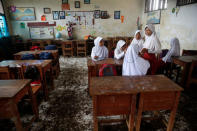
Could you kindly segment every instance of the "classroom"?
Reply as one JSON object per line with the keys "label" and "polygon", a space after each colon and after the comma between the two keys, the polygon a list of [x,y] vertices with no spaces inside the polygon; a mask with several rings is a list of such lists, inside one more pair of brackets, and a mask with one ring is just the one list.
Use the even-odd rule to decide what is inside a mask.
{"label": "classroom", "polygon": [[95,0],[0,0],[0,131],[197,131],[197,95],[196,91],[197,81],[197,0]]}

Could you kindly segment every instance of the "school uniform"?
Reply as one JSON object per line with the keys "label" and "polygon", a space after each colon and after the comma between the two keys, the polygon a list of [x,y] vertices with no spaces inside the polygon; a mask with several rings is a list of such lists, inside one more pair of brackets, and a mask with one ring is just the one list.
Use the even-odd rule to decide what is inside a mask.
{"label": "school uniform", "polygon": [[125,41],[121,40],[119,40],[117,44],[116,48],[114,52],[114,58],[119,59],[123,58],[125,53],[123,50],[120,49],[126,44]]}
{"label": "school uniform", "polygon": [[[92,60],[96,61],[101,60],[108,58],[108,50],[105,46],[101,46],[99,45],[101,40],[104,38],[98,37],[94,40],[94,45],[95,45],[92,49],[91,56]],[[98,58],[96,59],[93,57],[98,56]]]}

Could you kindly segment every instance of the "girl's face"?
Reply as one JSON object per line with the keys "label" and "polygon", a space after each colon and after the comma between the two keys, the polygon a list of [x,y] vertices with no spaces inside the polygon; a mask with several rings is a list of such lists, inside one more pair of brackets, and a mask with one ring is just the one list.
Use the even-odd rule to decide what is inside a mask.
{"label": "girl's face", "polygon": [[141,39],[141,36],[139,31],[136,35],[136,39],[139,40]]}
{"label": "girl's face", "polygon": [[122,52],[123,51],[127,48],[126,44],[124,44],[121,48]]}
{"label": "girl's face", "polygon": [[145,33],[147,36],[151,36],[152,35],[152,31],[148,28],[145,29]]}
{"label": "girl's face", "polygon": [[99,44],[99,46],[104,46],[104,41],[102,39]]}

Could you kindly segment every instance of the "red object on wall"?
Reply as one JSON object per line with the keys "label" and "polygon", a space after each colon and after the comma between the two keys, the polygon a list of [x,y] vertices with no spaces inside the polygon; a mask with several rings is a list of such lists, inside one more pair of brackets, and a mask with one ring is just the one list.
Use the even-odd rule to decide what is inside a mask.
{"label": "red object on wall", "polygon": [[44,15],[41,16],[41,21],[46,21],[46,16]]}

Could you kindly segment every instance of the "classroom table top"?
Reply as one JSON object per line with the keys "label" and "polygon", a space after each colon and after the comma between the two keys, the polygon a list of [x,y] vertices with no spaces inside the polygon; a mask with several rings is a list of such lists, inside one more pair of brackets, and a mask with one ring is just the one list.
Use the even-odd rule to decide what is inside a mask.
{"label": "classroom table top", "polygon": [[5,60],[1,62],[0,63],[0,67],[6,67],[4,66],[14,67],[18,67],[22,65],[24,66],[27,65],[32,65],[44,67],[51,63],[53,61],[51,60]]}
{"label": "classroom table top", "polygon": [[34,51],[23,51],[13,54],[16,55],[23,55],[28,53],[29,54],[39,54],[43,52],[57,53],[58,53],[58,50],[38,50]]}
{"label": "classroom table top", "polygon": [[197,60],[197,55],[193,55],[195,56],[184,56],[174,57],[173,60],[176,60],[187,63],[191,63],[193,60]]}
{"label": "classroom table top", "polygon": [[149,75],[145,76],[115,76],[107,77],[109,76],[103,77],[92,77],[90,83],[90,93],[92,96],[97,95],[112,95],[117,94],[115,95],[122,94],[133,94],[143,92],[150,92],[177,91],[182,91],[183,89],[165,76],[163,75]]}
{"label": "classroom table top", "polygon": [[87,63],[88,66],[93,66],[97,65],[106,64],[118,65],[122,65],[123,63],[123,59],[118,60],[113,58],[107,58],[103,60],[99,61],[93,61],[92,59],[88,58]]}
{"label": "classroom table top", "polygon": [[19,92],[28,84],[32,81],[28,79],[22,79],[20,80],[0,80],[0,99],[11,98],[13,97]]}

